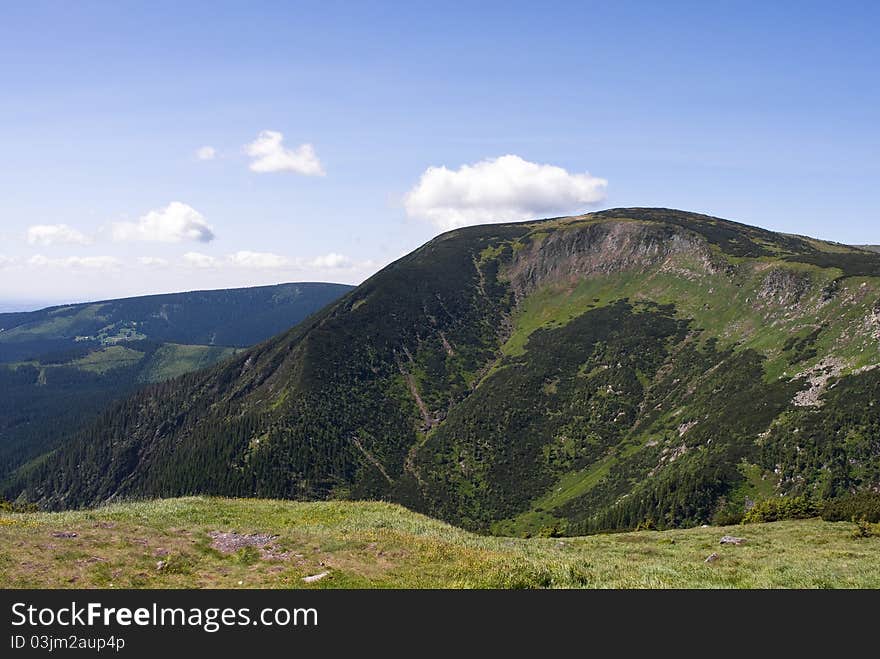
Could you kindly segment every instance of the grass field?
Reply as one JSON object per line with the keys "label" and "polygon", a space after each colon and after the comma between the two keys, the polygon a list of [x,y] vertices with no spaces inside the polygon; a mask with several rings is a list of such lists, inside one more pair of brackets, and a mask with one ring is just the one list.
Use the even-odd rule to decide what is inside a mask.
{"label": "grass field", "polygon": [[[101,509],[58,513],[20,513],[0,515],[0,583],[3,587],[78,588],[385,588],[880,588],[880,537],[853,538],[854,524],[808,520],[730,527],[709,527],[658,532],[651,531],[559,539],[549,538],[520,539],[474,535],[391,504],[368,502],[329,502],[307,503],[198,497],[113,505]],[[741,546],[720,546],[719,540],[725,533],[747,538]],[[713,563],[704,561],[712,552],[719,555]],[[303,578],[323,574],[320,579],[306,583]]]}

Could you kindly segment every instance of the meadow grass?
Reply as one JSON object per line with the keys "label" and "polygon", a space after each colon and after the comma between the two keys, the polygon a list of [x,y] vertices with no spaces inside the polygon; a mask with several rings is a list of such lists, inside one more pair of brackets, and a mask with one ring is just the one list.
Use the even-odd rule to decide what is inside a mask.
{"label": "meadow grass", "polygon": [[[831,523],[816,519],[741,526],[610,534],[573,538],[512,538],[475,535],[392,504],[377,502],[301,502],[194,497],[109,505],[103,508],[57,513],[6,513],[0,516],[0,584],[8,588],[501,588],[880,588],[880,537],[853,538],[853,523]],[[226,554],[211,547],[211,531],[274,534],[273,551],[285,558],[266,558],[251,549]],[[747,538],[741,546],[720,546],[719,539],[727,533]],[[301,578],[328,571],[326,578],[308,585]],[[714,551],[720,559],[708,564],[704,559]],[[57,533],[76,533],[76,537],[55,537]]]}

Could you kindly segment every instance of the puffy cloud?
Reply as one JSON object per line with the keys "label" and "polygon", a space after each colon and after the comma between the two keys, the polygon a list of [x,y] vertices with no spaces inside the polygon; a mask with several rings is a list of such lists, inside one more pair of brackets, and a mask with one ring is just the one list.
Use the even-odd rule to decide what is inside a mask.
{"label": "puffy cloud", "polygon": [[317,257],[308,261],[307,266],[320,269],[335,269],[351,267],[353,265],[351,260],[347,257],[337,253],[331,253]]}
{"label": "puffy cloud", "polygon": [[180,242],[186,240],[202,242],[210,242],[215,236],[212,228],[201,214],[189,205],[175,201],[163,208],[150,211],[135,222],[122,222],[114,223],[112,229],[113,239],[117,241],[141,241]]}
{"label": "puffy cloud", "polygon": [[325,173],[312,144],[302,144],[294,149],[286,149],[283,144],[283,134],[277,131],[265,130],[260,132],[256,140],[244,146],[245,153],[253,159],[249,167],[252,171],[260,173],[287,171],[309,176],[323,176]]}
{"label": "puffy cloud", "polygon": [[212,160],[216,157],[216,152],[215,148],[206,145],[199,148],[196,152],[196,159],[204,161]]}
{"label": "puffy cloud", "polygon": [[405,197],[405,208],[409,216],[429,221],[439,228],[445,230],[473,224],[526,220],[544,216],[571,213],[605,199],[607,180],[592,176],[587,172],[573,174],[558,166],[529,162],[516,155],[505,155],[500,157],[463,165],[457,171],[441,167],[430,167],[422,175],[418,183]]}
{"label": "puffy cloud", "polygon": [[38,254],[33,256],[27,261],[28,265],[38,267],[51,267],[75,269],[106,270],[113,270],[118,268],[123,264],[120,260],[114,257],[108,256],[91,256],[85,257],[73,256],[62,258],[49,258]]}
{"label": "puffy cloud", "polygon": [[144,256],[137,259],[140,264],[145,266],[152,267],[163,267],[168,265],[168,261],[165,259],[160,257]]}
{"label": "puffy cloud", "polygon": [[27,242],[32,245],[38,245],[47,246],[57,244],[73,244],[86,245],[92,241],[87,236],[75,229],[65,224],[54,224],[52,225],[34,225],[28,228],[26,236]]}

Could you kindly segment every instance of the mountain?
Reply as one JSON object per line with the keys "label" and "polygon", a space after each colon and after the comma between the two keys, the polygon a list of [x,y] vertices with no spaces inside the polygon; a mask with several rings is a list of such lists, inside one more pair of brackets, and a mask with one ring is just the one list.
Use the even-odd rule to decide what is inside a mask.
{"label": "mountain", "polygon": [[75,347],[84,349],[99,346],[126,345],[142,340],[165,343],[235,347],[248,347],[287,329],[352,288],[348,285],[320,283],[289,283],[270,286],[162,294],[52,307],[38,311],[0,314],[0,362],[28,359]]}
{"label": "mountain", "polygon": [[207,366],[293,326],[352,288],[341,284],[301,283],[262,287],[167,294],[52,307],[38,311],[0,314],[0,453],[0,476],[59,443],[60,439],[113,400],[148,382],[160,381]]}
{"label": "mountain", "polygon": [[754,501],[783,493],[825,499],[880,486],[880,353],[880,255],[854,247],[772,232],[709,216],[667,209],[629,208],[540,221],[463,228],[438,236],[296,327],[209,369],[148,387],[116,405],[58,453],[17,473],[5,493],[60,509],[119,498],[199,493],[305,499],[366,498],[391,500],[470,529],[513,534],[571,534],[648,525],[667,527],[736,519]]}

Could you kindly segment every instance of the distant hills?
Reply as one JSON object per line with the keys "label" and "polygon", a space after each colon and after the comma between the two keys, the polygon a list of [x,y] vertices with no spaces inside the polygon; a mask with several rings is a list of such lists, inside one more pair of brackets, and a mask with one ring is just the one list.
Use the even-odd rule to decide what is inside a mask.
{"label": "distant hills", "polygon": [[119,402],[58,451],[17,471],[5,486],[5,494],[60,509],[128,497],[164,497],[198,493],[279,498],[388,499],[470,529],[507,534],[578,534],[600,530],[733,522],[756,501],[781,495],[825,500],[880,486],[880,255],[864,249],[773,232],[714,217],[669,209],[621,208],[567,218],[463,228],[438,236],[292,329],[204,370],[152,385]]}
{"label": "distant hills", "polygon": [[38,311],[0,314],[0,362],[25,359],[75,347],[83,349],[116,345],[128,345],[141,340],[205,346],[247,347],[291,327],[307,316],[352,288],[348,285],[317,283],[292,283],[272,286],[163,294],[52,307]]}
{"label": "distant hills", "polygon": [[52,307],[34,312],[0,313],[0,475],[56,445],[83,421],[113,400],[149,382],[157,382],[207,366],[289,328],[353,288],[345,285],[317,283],[295,283],[260,287],[165,294]]}

